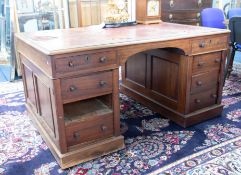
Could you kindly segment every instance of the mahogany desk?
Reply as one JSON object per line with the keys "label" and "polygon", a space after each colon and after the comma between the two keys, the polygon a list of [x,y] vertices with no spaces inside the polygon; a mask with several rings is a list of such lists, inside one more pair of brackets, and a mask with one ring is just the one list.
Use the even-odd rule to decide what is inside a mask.
{"label": "mahogany desk", "polygon": [[124,140],[120,132],[119,81],[119,66],[122,65],[122,78],[121,91],[131,96],[182,126],[185,127],[219,115],[222,111],[221,101],[223,82],[223,72],[228,44],[229,30],[206,28],[176,24],[162,23],[151,25],[145,25],[108,29],[102,29],[93,27],[46,31],[41,31],[34,33],[21,33],[16,35],[17,53],[21,59],[26,101],[26,106],[32,120],[35,124],[62,168],[66,168],[99,156],[124,148]]}

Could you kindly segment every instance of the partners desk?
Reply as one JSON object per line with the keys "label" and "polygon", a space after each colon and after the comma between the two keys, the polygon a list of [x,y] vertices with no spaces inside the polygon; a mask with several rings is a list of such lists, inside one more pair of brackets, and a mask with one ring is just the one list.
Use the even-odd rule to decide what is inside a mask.
{"label": "partners desk", "polygon": [[[229,30],[216,29],[167,23],[149,25],[139,25],[127,27],[103,29],[96,27],[77,28],[61,30],[43,31],[32,33],[21,33],[16,35],[17,53],[21,60],[26,102],[26,106],[30,116],[58,162],[63,169],[117,150],[124,148],[124,139],[120,132],[120,115],[119,90],[184,127],[192,125],[217,116],[222,112],[223,107],[221,103],[225,61],[227,52],[229,34]],[[119,87],[119,66],[122,66],[122,81]]]}

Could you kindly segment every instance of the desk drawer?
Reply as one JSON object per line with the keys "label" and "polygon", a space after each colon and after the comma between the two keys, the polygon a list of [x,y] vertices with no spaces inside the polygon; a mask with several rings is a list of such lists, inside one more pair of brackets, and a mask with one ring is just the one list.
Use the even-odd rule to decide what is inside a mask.
{"label": "desk drawer", "polygon": [[192,54],[204,53],[207,52],[215,50],[221,50],[227,48],[227,38],[226,36],[224,37],[216,37],[205,39],[197,39],[192,41],[192,46],[191,44],[192,50]]}
{"label": "desk drawer", "polygon": [[218,76],[219,71],[217,69],[215,70],[204,73],[192,76],[191,93],[195,93],[199,92],[213,88],[215,88],[217,86],[218,82]]}
{"label": "desk drawer", "polygon": [[91,141],[93,141],[113,136],[113,113],[109,114],[108,114],[101,116],[93,116],[87,117],[83,120],[77,123],[74,123],[70,125],[66,126],[66,134],[67,146],[72,146],[77,144],[86,142]]}
{"label": "desk drawer", "polygon": [[105,66],[109,66],[113,65],[117,63],[116,57],[116,53],[114,52],[102,52],[98,53],[92,54],[79,55],[71,56],[63,58],[56,58],[55,62],[56,66],[56,72],[59,73],[64,73],[68,72],[84,70],[85,69],[96,68]]}
{"label": "desk drawer", "polygon": [[216,88],[209,90],[195,94],[192,94],[190,97],[190,111],[188,112],[193,112],[193,111],[207,107],[208,107],[215,104],[217,99],[217,88]]}
{"label": "desk drawer", "polygon": [[96,74],[80,77],[75,77],[67,79],[62,79],[61,82],[61,90],[63,102],[65,103],[74,101],[93,97],[110,93],[112,92],[112,71],[107,71],[109,72],[103,72]]}
{"label": "desk drawer", "polygon": [[206,54],[194,56],[193,61],[192,69],[193,73],[193,74],[197,74],[208,71],[212,69],[219,69],[220,67],[221,59],[222,57],[221,52],[216,52],[212,53]]}

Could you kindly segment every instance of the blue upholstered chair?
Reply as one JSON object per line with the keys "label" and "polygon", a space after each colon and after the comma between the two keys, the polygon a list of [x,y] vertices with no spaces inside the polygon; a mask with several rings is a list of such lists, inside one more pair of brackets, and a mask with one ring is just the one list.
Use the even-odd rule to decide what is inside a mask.
{"label": "blue upholstered chair", "polygon": [[228,19],[232,19],[230,18],[235,17],[241,16],[241,8],[234,8],[229,10],[227,15]]}
{"label": "blue upholstered chair", "polygon": [[237,17],[232,17],[229,21],[229,28],[231,32],[230,36],[231,46],[230,50],[231,48],[230,54],[227,65],[228,65],[228,67],[226,75],[228,78],[232,70],[234,58],[235,56],[235,52],[237,51],[241,51],[241,16]]}
{"label": "blue upholstered chair", "polygon": [[225,18],[224,13],[221,9],[215,8],[206,8],[201,11],[201,20],[202,26],[204,26],[208,27],[224,29],[228,27],[225,26]]}

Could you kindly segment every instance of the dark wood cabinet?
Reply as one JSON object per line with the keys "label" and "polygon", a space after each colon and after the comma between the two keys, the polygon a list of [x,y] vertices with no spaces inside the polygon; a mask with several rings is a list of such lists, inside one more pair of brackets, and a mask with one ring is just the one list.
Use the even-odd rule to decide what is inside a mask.
{"label": "dark wood cabinet", "polygon": [[202,9],[212,7],[212,0],[162,0],[161,3],[161,19],[166,22],[178,23],[182,24],[195,25],[201,25],[200,20],[200,13]]}

